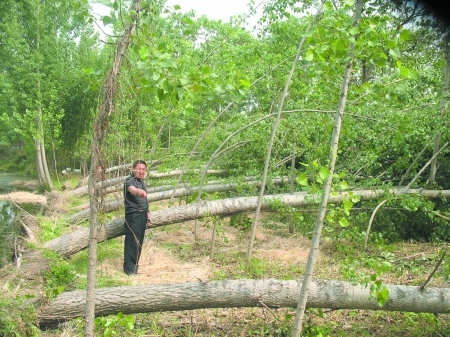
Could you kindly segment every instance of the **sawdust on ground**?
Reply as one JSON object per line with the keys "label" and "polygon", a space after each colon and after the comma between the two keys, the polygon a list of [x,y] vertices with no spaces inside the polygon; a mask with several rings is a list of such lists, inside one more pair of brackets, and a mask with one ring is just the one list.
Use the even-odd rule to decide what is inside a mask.
{"label": "sawdust on ground", "polygon": [[34,203],[39,204],[43,206],[47,206],[47,198],[43,195],[41,195],[29,192],[22,191],[18,191],[16,192],[11,192],[7,194],[0,195],[0,200],[11,200],[18,204],[27,203]]}

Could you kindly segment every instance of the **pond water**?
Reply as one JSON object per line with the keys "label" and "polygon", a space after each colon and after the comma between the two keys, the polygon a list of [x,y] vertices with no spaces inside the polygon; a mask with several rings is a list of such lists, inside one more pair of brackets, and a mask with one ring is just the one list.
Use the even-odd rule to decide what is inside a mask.
{"label": "pond water", "polygon": [[[13,204],[6,200],[0,200],[0,267],[3,265],[5,260],[9,260],[11,255],[11,251],[8,247],[9,245],[7,241],[9,235],[21,229],[15,226],[14,218],[17,210]],[[4,194],[14,190],[23,190],[28,191],[29,189],[22,187],[11,186],[9,183],[16,180],[30,180],[32,179],[24,175],[13,173],[4,173],[0,172],[0,194]],[[22,205],[20,206],[29,212],[33,212],[34,206],[32,205]]]}
{"label": "pond water", "polygon": [[33,179],[23,174],[12,173],[8,173],[0,172],[0,194],[4,194],[10,191],[15,190],[25,190],[25,191],[29,190],[29,189],[21,187],[20,188],[15,186],[9,185],[12,181],[19,180],[31,180]]}

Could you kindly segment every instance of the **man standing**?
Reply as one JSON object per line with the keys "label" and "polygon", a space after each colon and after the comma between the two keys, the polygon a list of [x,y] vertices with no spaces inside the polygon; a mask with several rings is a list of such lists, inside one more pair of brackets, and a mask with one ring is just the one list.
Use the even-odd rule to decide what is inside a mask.
{"label": "man standing", "polygon": [[124,261],[123,268],[125,273],[130,276],[138,273],[138,264],[141,253],[147,222],[151,222],[148,210],[147,191],[143,180],[146,173],[146,163],[142,160],[138,160],[133,163],[132,170],[132,174],[128,176],[124,184],[125,219],[125,233],[124,256]]}

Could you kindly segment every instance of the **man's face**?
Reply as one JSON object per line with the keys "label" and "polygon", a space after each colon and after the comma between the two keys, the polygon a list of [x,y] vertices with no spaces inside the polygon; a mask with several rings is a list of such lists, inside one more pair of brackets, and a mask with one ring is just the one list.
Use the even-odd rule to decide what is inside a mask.
{"label": "man's face", "polygon": [[135,168],[132,169],[134,176],[141,180],[143,179],[146,173],[146,166],[143,164],[137,164]]}

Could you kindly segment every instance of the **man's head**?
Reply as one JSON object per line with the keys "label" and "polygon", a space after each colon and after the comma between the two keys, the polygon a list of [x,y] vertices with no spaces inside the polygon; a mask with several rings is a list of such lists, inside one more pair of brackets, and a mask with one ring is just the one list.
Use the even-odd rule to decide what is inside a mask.
{"label": "man's head", "polygon": [[132,172],[134,176],[141,180],[143,179],[146,173],[146,165],[145,161],[141,160],[136,160],[133,164],[132,168]]}

